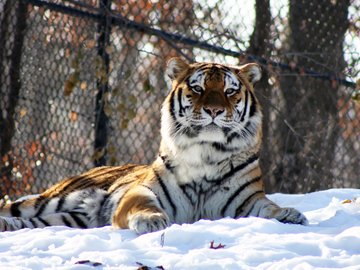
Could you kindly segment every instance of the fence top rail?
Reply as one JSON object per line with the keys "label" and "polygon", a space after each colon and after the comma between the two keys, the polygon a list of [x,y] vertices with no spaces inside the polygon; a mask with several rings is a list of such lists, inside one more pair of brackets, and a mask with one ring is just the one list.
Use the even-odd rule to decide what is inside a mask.
{"label": "fence top rail", "polygon": [[[267,59],[263,57],[246,53],[241,51],[235,51],[201,41],[186,37],[179,34],[170,33],[160,29],[157,29],[148,25],[140,23],[130,20],[111,10],[104,12],[105,8],[95,8],[87,5],[80,8],[76,8],[57,3],[54,3],[43,0],[20,0],[26,3],[51,10],[71,15],[90,19],[98,21],[102,21],[106,17],[110,21],[111,25],[128,28],[151,35],[157,36],[168,42],[172,42],[181,43],[212,52],[234,57],[244,58],[249,61],[255,61],[266,67],[271,66],[271,67],[292,72],[293,75],[304,77],[310,77],[335,82],[341,85],[355,89],[356,87],[356,83],[343,78],[343,74],[331,73],[321,73],[314,70],[308,69],[301,67],[294,67],[288,64],[283,63]],[[194,60],[184,54],[182,55],[190,61]]]}

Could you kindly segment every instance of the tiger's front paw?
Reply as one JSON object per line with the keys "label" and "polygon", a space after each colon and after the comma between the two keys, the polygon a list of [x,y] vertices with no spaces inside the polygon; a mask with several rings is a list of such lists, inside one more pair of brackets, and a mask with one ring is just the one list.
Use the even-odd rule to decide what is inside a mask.
{"label": "tiger's front paw", "polygon": [[165,214],[161,213],[139,213],[132,215],[129,219],[129,227],[130,229],[135,231],[139,234],[142,234],[156,231],[164,229],[169,226],[170,222],[169,223],[169,219]]}
{"label": "tiger's front paw", "polygon": [[306,225],[308,224],[308,220],[306,218],[302,213],[297,210],[293,208],[281,208],[278,213],[274,218],[283,223],[287,223],[296,224]]}

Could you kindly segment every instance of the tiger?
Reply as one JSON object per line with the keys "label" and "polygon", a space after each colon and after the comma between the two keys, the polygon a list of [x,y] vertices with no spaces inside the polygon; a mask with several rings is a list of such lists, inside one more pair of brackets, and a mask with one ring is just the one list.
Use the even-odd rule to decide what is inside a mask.
{"label": "tiger", "polygon": [[0,231],[12,231],[27,228],[43,228],[49,226],[65,226],[77,228],[91,228],[109,226],[119,229],[130,229],[140,235],[165,229],[173,224],[193,223],[201,219],[216,220],[226,217],[237,218],[250,216],[278,220],[279,222],[304,225],[308,224],[306,217],[296,209],[288,207],[282,208],[265,196],[264,183],[259,163],[259,155],[262,138],[262,110],[254,92],[254,85],[262,76],[261,66],[256,63],[249,63],[237,66],[208,62],[198,62],[190,63],[178,57],[168,60],[165,72],[170,79],[171,90],[163,102],[161,110],[161,140],[159,150],[153,162],[147,165],[130,164],[119,166],[110,166],[96,167],[82,174],[66,178],[46,190],[41,194],[3,205],[0,209]]}

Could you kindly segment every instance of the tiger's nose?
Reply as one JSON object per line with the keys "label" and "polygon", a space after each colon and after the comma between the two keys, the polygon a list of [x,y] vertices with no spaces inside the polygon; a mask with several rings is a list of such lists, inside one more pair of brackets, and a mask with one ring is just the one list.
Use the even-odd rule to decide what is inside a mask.
{"label": "tiger's nose", "polygon": [[210,115],[213,119],[223,112],[224,112],[225,109],[224,108],[216,107],[212,107],[204,106],[203,108],[206,113]]}

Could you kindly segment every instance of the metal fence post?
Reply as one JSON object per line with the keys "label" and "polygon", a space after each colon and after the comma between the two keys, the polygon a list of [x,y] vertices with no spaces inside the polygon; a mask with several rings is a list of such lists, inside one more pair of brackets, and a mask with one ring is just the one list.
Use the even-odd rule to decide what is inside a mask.
{"label": "metal fence post", "polygon": [[99,37],[98,38],[98,54],[102,62],[103,70],[100,72],[105,72],[105,76],[101,76],[97,80],[97,84],[98,92],[96,97],[95,114],[95,131],[94,152],[95,150],[94,159],[94,166],[102,166],[106,164],[106,147],[108,138],[108,132],[107,132],[109,120],[104,110],[104,98],[107,96],[105,95],[109,90],[108,82],[109,62],[109,55],[106,51],[107,46],[109,46],[110,37],[111,29],[111,18],[109,15],[109,11],[111,7],[111,0],[99,0],[99,7],[102,15],[102,19],[99,23],[98,28]]}

